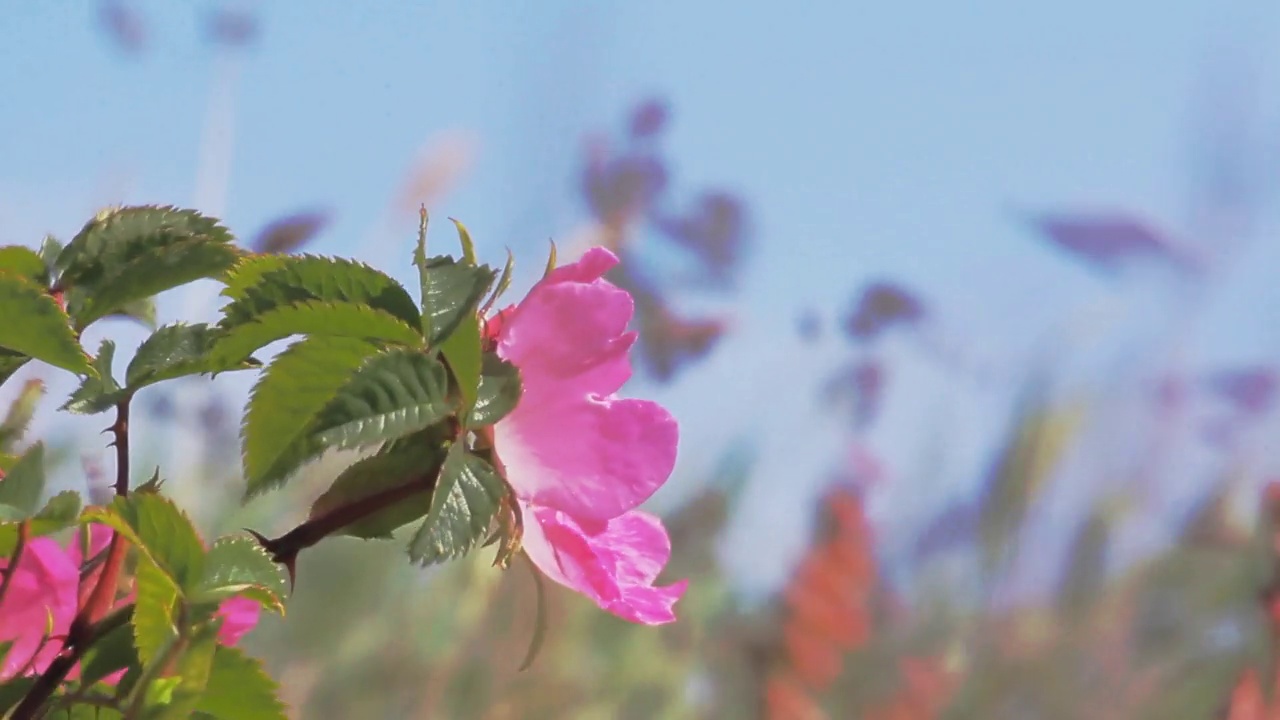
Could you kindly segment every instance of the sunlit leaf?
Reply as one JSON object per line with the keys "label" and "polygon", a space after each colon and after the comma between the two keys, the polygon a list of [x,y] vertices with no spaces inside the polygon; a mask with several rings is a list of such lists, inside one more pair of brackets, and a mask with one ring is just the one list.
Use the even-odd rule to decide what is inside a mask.
{"label": "sunlit leaf", "polygon": [[19,353],[80,375],[89,375],[93,373],[88,357],[80,346],[68,316],[44,288],[27,278],[0,272],[0,317],[7,318],[0,326],[0,348]]}
{"label": "sunlit leaf", "polygon": [[486,461],[468,452],[459,445],[455,445],[450,451],[442,469],[431,500],[429,514],[409,544],[409,557],[423,566],[460,557],[471,551],[485,539],[489,525],[496,512],[505,489],[504,481]]}

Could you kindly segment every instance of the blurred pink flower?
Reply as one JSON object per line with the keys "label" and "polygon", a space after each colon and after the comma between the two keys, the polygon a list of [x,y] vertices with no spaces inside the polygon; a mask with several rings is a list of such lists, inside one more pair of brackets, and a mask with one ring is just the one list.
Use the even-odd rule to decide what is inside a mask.
{"label": "blurred pink flower", "polygon": [[659,518],[635,509],[667,481],[674,465],[678,441],[677,421],[663,408],[652,401],[617,398],[616,393],[632,374],[628,354],[637,334],[625,331],[634,311],[632,296],[602,278],[619,260],[604,248],[592,248],[577,262],[556,268],[517,305],[492,318],[487,331],[499,355],[520,369],[523,388],[519,404],[494,430],[495,450],[521,506],[524,520],[523,547],[538,568],[551,579],[594,600],[602,609],[635,623],[658,624],[675,621],[673,606],[686,589],[687,580],[659,588],[652,584],[671,556],[670,540]]}
{"label": "blurred pink flower", "polygon": [[62,647],[57,639],[47,639],[46,634],[51,629],[50,638],[65,635],[76,612],[79,567],[53,539],[35,538],[27,542],[15,567],[10,568],[11,557],[0,558],[0,572],[13,573],[0,605],[0,643],[13,642],[0,667],[0,680],[6,680],[17,675],[43,672]]}
{"label": "blurred pink flower", "polygon": [[[61,638],[66,634],[78,610],[81,566],[108,547],[112,534],[107,526],[90,524],[87,557],[81,553],[81,535],[79,530],[65,549],[48,537],[34,538],[26,544],[14,575],[0,604],[0,642],[14,642],[0,669],[0,681],[22,674],[41,673],[61,650]],[[222,602],[216,614],[224,618],[218,641],[225,645],[234,645],[257,624],[260,608],[256,601],[234,596]],[[131,603],[136,599],[136,588],[115,602],[116,609]],[[83,584],[86,593],[95,585],[100,567],[90,573]],[[124,669],[104,678],[103,682],[115,685],[123,675]],[[0,571],[7,572],[8,558],[0,558]],[[71,679],[78,678],[78,666],[69,674]],[[52,630],[49,641],[44,641],[51,624]]]}

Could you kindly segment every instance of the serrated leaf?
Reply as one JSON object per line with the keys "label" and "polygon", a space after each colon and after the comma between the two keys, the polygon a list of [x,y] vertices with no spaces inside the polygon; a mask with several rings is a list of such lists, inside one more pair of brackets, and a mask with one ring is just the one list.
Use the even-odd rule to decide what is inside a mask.
{"label": "serrated leaf", "polygon": [[482,354],[479,316],[473,314],[464,318],[457,328],[440,346],[440,351],[448,362],[462,396],[461,413],[469,411],[475,405],[482,371]]}
{"label": "serrated leaf", "polygon": [[474,266],[477,265],[477,256],[475,250],[474,244],[468,230],[461,222],[453,218],[449,218],[455,225],[458,232],[463,255],[464,262],[468,265]]}
{"label": "serrated leaf", "polygon": [[93,373],[88,357],[80,346],[68,316],[44,288],[27,278],[0,272],[0,316],[6,320],[0,324],[0,346],[14,353],[19,353],[80,375],[89,375]]}
{"label": "serrated leaf", "polygon": [[240,254],[234,246],[221,242],[203,239],[193,239],[153,248],[124,263],[116,266],[100,280],[91,285],[72,286],[67,292],[67,308],[79,328],[83,328],[102,317],[122,311],[125,307],[144,299],[200,279],[217,277],[233,266]]}
{"label": "serrated leaf", "polygon": [[0,246],[0,271],[26,278],[42,286],[48,286],[48,268],[41,256],[35,251],[24,246]]}
{"label": "serrated leaf", "polygon": [[18,396],[11,404],[3,422],[0,422],[0,452],[12,450],[16,444],[21,440],[26,431],[29,424],[35,413],[38,402],[43,397],[45,390],[44,383],[37,379],[27,380]]}
{"label": "serrated leaf", "polygon": [[270,343],[298,334],[345,337],[411,346],[420,345],[423,340],[417,329],[389,313],[370,306],[346,302],[327,302],[312,300],[289,305],[279,306],[265,312],[250,321],[231,327],[214,347],[212,356],[215,361],[230,363],[246,357]]}
{"label": "serrated leaf", "polygon": [[98,282],[120,266],[153,249],[191,240],[201,240],[230,244],[234,238],[216,219],[205,217],[196,211],[168,206],[131,206],[106,210],[90,220],[65,248],[58,252],[55,264],[62,272],[61,282],[69,287]]}
{"label": "serrated leaf", "polygon": [[458,263],[452,258],[445,256],[428,259],[422,282],[422,326],[429,345],[435,347],[449,337],[464,319],[477,313],[480,302],[494,282],[497,273],[488,266],[472,266]]}
{"label": "serrated leaf", "polygon": [[287,716],[283,705],[277,697],[278,685],[264,670],[260,661],[246,655],[238,648],[219,646],[214,656],[212,668],[204,694],[195,706],[195,711],[220,720],[286,720]]}
{"label": "serrated leaf", "polygon": [[486,537],[489,525],[497,510],[505,488],[504,482],[493,467],[482,459],[468,452],[459,444],[455,444],[451,449],[442,469],[432,498],[430,512],[409,545],[409,557],[423,566],[461,557],[479,545]]}
{"label": "serrated leaf", "polygon": [[82,660],[80,681],[84,686],[89,686],[120,670],[137,666],[140,661],[135,643],[132,619],[133,610],[129,609],[129,621],[115,628],[100,638],[87,649]]}
{"label": "serrated leaf", "polygon": [[128,393],[118,385],[113,375],[114,342],[104,339],[93,362],[93,366],[96,374],[82,379],[80,386],[73,392],[61,409],[80,414],[95,414],[104,412],[116,406],[127,397]]}
{"label": "serrated leaf", "polygon": [[205,550],[188,517],[169,498],[153,493],[134,493],[127,496],[115,498],[109,506],[87,508],[82,517],[83,521],[103,523],[120,532],[148,558],[158,566],[180,591],[191,591],[198,587],[204,572]]}
{"label": "serrated leaf", "polygon": [[216,626],[211,623],[200,628],[188,642],[177,662],[171,679],[177,681],[165,695],[162,701],[156,703],[156,698],[148,692],[148,709],[159,711],[146,713],[147,720],[189,720],[203,696],[211,677],[218,648]]}
{"label": "serrated leaf", "polygon": [[521,398],[522,386],[518,369],[512,364],[500,358],[495,354],[487,353],[483,359],[483,368],[476,402],[465,423],[468,428],[475,428],[493,425],[502,419],[514,409]]}
{"label": "serrated leaf", "polygon": [[[63,491],[53,496],[40,511],[28,519],[30,537],[37,537],[55,533],[75,525],[80,513],[81,500],[75,491]],[[18,523],[14,522],[0,523],[0,556],[10,556],[16,546],[18,535]]]}
{"label": "serrated leaf", "polygon": [[311,337],[295,343],[279,355],[268,367],[252,391],[242,427],[244,470],[248,486],[247,495],[252,496],[283,483],[302,463],[324,450],[311,436],[319,415],[367,358],[377,352],[377,347],[365,341],[349,338]]}
{"label": "serrated leaf", "polygon": [[[342,472],[326,492],[318,498],[312,506],[309,517],[313,519],[322,516],[336,508],[386,490],[401,486],[425,474],[437,474],[445,451],[424,437],[420,442],[403,444],[357,462]],[[393,531],[427,514],[430,506],[429,494],[424,492],[341,529],[335,534],[370,539],[391,539]]]}
{"label": "serrated leaf", "polygon": [[309,255],[295,256],[274,256],[255,256],[241,262],[229,273],[223,295],[233,300],[222,310],[221,328],[230,328],[250,321],[275,308],[312,300],[366,305],[384,311],[414,327],[420,326],[420,316],[414,301],[401,285],[389,276],[365,264],[350,260]]}
{"label": "serrated leaf", "polygon": [[204,324],[175,324],[160,328],[140,345],[126,372],[126,384],[131,392],[152,384],[182,376],[207,373],[217,373],[249,368],[254,366],[240,358],[225,363],[211,352],[222,335],[221,331]]}
{"label": "serrated leaf", "polygon": [[175,614],[179,599],[179,594],[170,577],[154,563],[145,558],[138,563],[135,576],[136,598],[131,622],[134,646],[141,664],[145,667],[152,665],[171,644],[178,641],[179,635]]}
{"label": "serrated leaf", "polygon": [[323,447],[350,448],[392,440],[424,428],[447,417],[453,409],[448,398],[448,373],[437,360],[416,350],[398,349],[381,353],[369,359],[338,392],[320,415],[312,435]]}
{"label": "serrated leaf", "polygon": [[16,508],[23,513],[23,519],[36,511],[46,481],[44,462],[44,447],[42,443],[36,443],[22,456],[12,469],[0,481],[0,503]]}
{"label": "serrated leaf", "polygon": [[288,579],[283,570],[253,538],[241,536],[219,538],[206,554],[204,574],[193,598],[195,602],[217,602],[236,595],[243,595],[256,600],[265,607],[283,615],[284,610],[283,599],[288,591]]}
{"label": "serrated leaf", "polygon": [[0,347],[0,386],[32,359],[28,356]]}
{"label": "serrated leaf", "polygon": [[493,292],[480,309],[479,315],[483,316],[487,316],[494,303],[504,294],[509,287],[513,279],[514,263],[514,256],[508,247],[507,252],[508,256],[496,286]]}

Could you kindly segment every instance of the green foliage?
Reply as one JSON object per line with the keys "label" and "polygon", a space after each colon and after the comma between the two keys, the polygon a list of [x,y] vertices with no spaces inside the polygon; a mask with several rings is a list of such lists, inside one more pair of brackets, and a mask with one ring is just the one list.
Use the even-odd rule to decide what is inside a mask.
{"label": "green foliage", "polygon": [[148,720],[188,720],[200,702],[212,673],[215,655],[218,649],[216,624],[210,623],[197,627],[192,637],[182,639],[184,646],[170,675],[147,686],[145,696]]}
{"label": "green foliage", "polygon": [[479,318],[473,314],[463,319],[452,334],[440,345],[440,350],[458,386],[462,400],[460,410],[464,414],[475,404],[481,378],[482,364],[480,325]]}
{"label": "green foliage", "polygon": [[497,301],[509,288],[513,278],[514,268],[514,256],[508,248],[506,262],[493,292],[481,307],[480,316],[487,316],[490,310]]}
{"label": "green foliage", "polygon": [[62,409],[81,414],[96,414],[109,410],[128,397],[128,393],[123,390],[114,378],[113,371],[115,345],[112,341],[104,339],[100,345],[98,353],[93,362],[95,374],[83,379],[80,386],[72,393]]}
{"label": "green foliage", "polygon": [[[341,473],[326,492],[317,499],[311,508],[310,517],[317,518],[334,509],[380,492],[404,485],[438,469],[443,461],[447,449],[425,437],[415,438],[413,442],[400,443],[353,464]],[[430,498],[425,492],[342,528],[337,534],[369,539],[391,539],[393,531],[426,515],[430,507]]]}
{"label": "green foliage", "polygon": [[25,696],[36,680],[32,677],[16,677],[0,683],[0,713],[4,713],[14,708]]}
{"label": "green foliage", "polygon": [[[11,405],[4,419],[0,424],[0,452],[8,452],[13,450],[15,446],[22,438],[34,415],[39,400],[43,397],[45,390],[43,383],[37,380],[32,380],[27,382]],[[8,469],[0,465],[0,470]]]}
{"label": "green foliage", "polygon": [[409,346],[421,345],[422,339],[418,330],[390,313],[370,306],[347,302],[326,302],[310,300],[271,308],[250,321],[234,326],[217,342],[213,357],[222,362],[231,363],[243,358],[273,342],[297,334],[345,337]]}
{"label": "green foliage", "polygon": [[84,512],[82,520],[105,524],[118,531],[148,559],[156,565],[179,592],[197,589],[203,578],[205,555],[204,548],[189,519],[170,499],[156,493],[134,493],[127,496],[115,498],[110,505],[103,507],[91,507]]}
{"label": "green foliage", "polygon": [[284,612],[284,599],[288,590],[288,582],[284,572],[269,556],[255,540],[246,536],[220,538],[214,543],[205,557],[203,577],[193,596],[193,602],[217,602],[236,595],[241,595],[255,599],[264,607],[280,613]]}
{"label": "green foliage", "polygon": [[409,557],[423,566],[461,557],[475,548],[486,538],[489,526],[497,511],[506,487],[505,483],[489,463],[464,449],[461,445],[454,445],[449,451],[433,493],[427,518],[412,539],[409,548]]}
{"label": "green foliage", "polygon": [[222,328],[227,329],[255,320],[272,309],[310,301],[357,304],[387,313],[412,327],[420,326],[420,316],[414,301],[400,284],[385,274],[359,262],[310,255],[294,256],[269,255],[250,257],[240,262],[230,273],[223,294],[232,300],[223,310]]}
{"label": "green foliage", "polygon": [[49,269],[44,260],[37,252],[22,246],[0,246],[0,272],[25,278],[30,280],[39,285],[47,287],[49,280]]}
{"label": "green foliage", "polygon": [[195,706],[196,715],[219,720],[286,720],[285,707],[277,698],[277,685],[265,672],[260,661],[247,656],[236,648],[221,646],[216,649],[205,692]]}
{"label": "green foliage", "polygon": [[139,667],[140,660],[135,644],[132,620],[134,608],[127,609],[128,621],[114,628],[99,640],[88,648],[81,663],[81,683],[87,686],[91,685],[119,670]]}
{"label": "green foliage", "polygon": [[347,384],[340,389],[320,415],[315,427],[315,439],[326,447],[353,448],[392,440],[427,427],[448,417],[453,407],[448,394],[448,375],[443,365],[433,358],[415,350],[392,350],[374,356],[358,369]]}
{"label": "green foliage", "polygon": [[466,426],[473,428],[485,427],[496,423],[508,415],[517,405],[521,396],[522,387],[518,369],[510,363],[501,359],[494,354],[485,354],[476,403],[466,418]]}
{"label": "green foliage", "polygon": [[[93,375],[88,356],[80,346],[75,333],[70,324],[70,319],[46,289],[28,278],[0,272],[0,317],[11,319],[0,324],[0,348],[35,359],[80,375]],[[11,357],[4,362],[5,372],[11,373],[20,363],[18,358]]]}
{"label": "green foliage", "polygon": [[497,274],[491,267],[462,264],[447,256],[439,256],[427,260],[420,270],[422,290],[422,327],[430,347],[436,347],[451,335],[463,320],[476,314],[481,300],[495,281]]}
{"label": "green foliage", "polygon": [[57,285],[66,290],[68,311],[81,329],[101,317],[133,307],[137,302],[197,279],[219,276],[234,264],[240,253],[232,243],[232,235],[215,220],[203,216],[195,211],[170,207],[138,206],[105,211],[89,222],[57,256],[56,265],[61,272]]}
{"label": "green foliage", "polygon": [[303,463],[321,452],[323,447],[311,437],[320,414],[366,359],[377,351],[377,347],[365,341],[351,338],[313,337],[298,342],[279,355],[268,367],[253,389],[242,426],[244,469],[250,496],[280,485]]}
{"label": "green foliage", "polygon": [[162,381],[195,374],[216,373],[249,368],[257,365],[256,361],[246,360],[247,355],[228,360],[218,357],[213,351],[220,337],[220,331],[205,324],[175,324],[160,328],[140,345],[126,372],[126,384],[131,392]]}
{"label": "green foliage", "polygon": [[21,353],[16,352],[0,347],[0,385],[25,365],[31,358]]}
{"label": "green foliage", "polygon": [[35,513],[44,489],[46,478],[44,463],[44,447],[42,443],[36,443],[24,453],[18,461],[0,482],[0,504],[14,508],[21,512],[21,517],[26,518]]}
{"label": "green foliage", "polygon": [[145,666],[153,665],[168,648],[178,641],[178,620],[177,616],[179,593],[170,578],[154,563],[145,558],[139,563],[135,577],[137,596],[131,621],[133,629],[134,645],[141,663]]}
{"label": "green foliage", "polygon": [[[55,495],[47,501],[43,508],[27,519],[29,536],[36,537],[53,534],[71,527],[75,524],[80,514],[81,502],[80,496],[75,491],[64,491]],[[19,532],[17,522],[0,522],[0,556],[10,556],[16,546]]]}

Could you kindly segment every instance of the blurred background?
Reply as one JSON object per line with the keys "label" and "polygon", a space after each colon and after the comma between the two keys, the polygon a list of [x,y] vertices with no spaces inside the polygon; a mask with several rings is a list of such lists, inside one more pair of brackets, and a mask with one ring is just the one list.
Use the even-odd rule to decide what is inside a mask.
{"label": "blurred background", "polygon": [[[409,567],[398,544],[332,539],[302,558],[287,621],[267,617],[246,644],[268,662],[297,718],[1266,718],[1276,675],[1271,611],[1275,547],[1266,489],[1280,474],[1280,415],[1275,410],[1280,343],[1280,6],[1266,0],[1039,4],[997,0],[972,4],[509,2],[500,3],[200,2],[116,1],[8,4],[0,15],[0,244],[38,245],[47,232],[67,241],[98,208],[113,203],[171,203],[217,215],[253,250],[351,255],[409,282],[419,203],[430,209],[435,252],[457,250],[449,216],[465,221],[487,263],[517,257],[516,298],[538,278],[553,240],[564,263],[600,243],[624,258],[612,279],[635,294],[640,341],[626,394],[659,399],[682,422],[678,470],[649,506],[668,520],[675,552],[666,579],[692,578],[676,624],[657,629],[626,624],[555,586],[545,647],[529,671],[516,672],[534,629],[533,583],[520,567],[500,573],[482,556],[429,572]],[[285,489],[242,508],[236,429],[252,377],[227,376],[146,390],[134,426],[140,479],[157,466],[205,533],[286,530],[351,458],[326,458]],[[53,413],[72,386],[49,368],[28,368],[0,389],[6,404],[39,378],[50,388],[34,432],[59,448],[61,484],[96,492],[110,469],[100,421]],[[160,297],[158,322],[212,320],[220,303],[212,283]],[[148,328],[114,320],[85,334],[86,347],[113,336],[123,363]]]}

